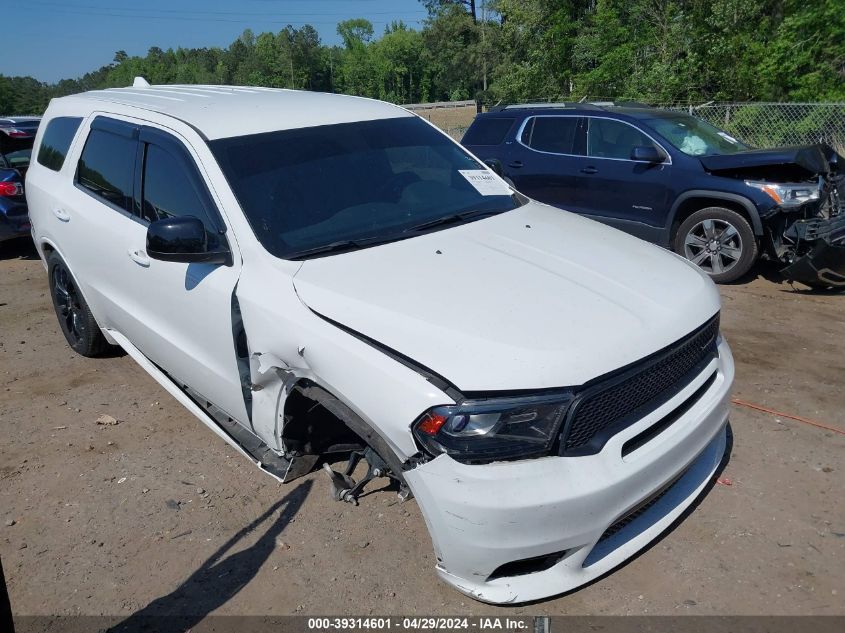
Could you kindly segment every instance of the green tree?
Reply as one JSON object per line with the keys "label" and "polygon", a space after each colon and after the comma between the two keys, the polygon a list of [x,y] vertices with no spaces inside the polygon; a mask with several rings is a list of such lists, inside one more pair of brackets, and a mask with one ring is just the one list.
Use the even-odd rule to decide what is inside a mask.
{"label": "green tree", "polygon": [[777,27],[772,41],[758,67],[762,80],[762,87],[759,95],[762,99],[807,101],[828,100],[845,101],[845,8],[840,0],[820,0],[816,2],[790,0],[784,4],[784,18]]}
{"label": "green tree", "polygon": [[369,21],[360,18],[340,22],[337,26],[337,31],[344,43],[344,50],[340,60],[340,64],[338,76],[340,90],[354,94],[371,96],[375,90],[373,71],[373,65],[368,44],[373,34],[373,27]]}
{"label": "green tree", "polygon": [[501,58],[494,72],[495,79],[491,88],[492,94],[498,99],[511,102],[547,98],[558,98],[569,95],[572,90],[573,69],[572,64],[573,50],[578,40],[579,30],[590,2],[585,0],[496,0],[492,6],[502,19],[499,49]]}
{"label": "green tree", "polygon": [[454,4],[445,4],[441,10],[427,20],[423,30],[424,60],[430,79],[430,97],[434,100],[453,100],[468,99],[474,97],[481,83],[481,74],[478,55],[480,36],[478,25],[474,23],[470,15],[459,6]]}
{"label": "green tree", "polygon": [[420,33],[410,29],[402,22],[395,22],[386,28],[385,33],[380,39],[370,44],[372,64],[378,78],[377,94],[371,95],[382,99],[399,103],[411,103],[421,98],[420,83],[424,72],[423,51],[423,39]]}
{"label": "green tree", "polygon": [[[0,76],[0,114],[41,113],[51,98],[92,89],[129,86],[138,75],[154,83],[209,83],[259,85],[358,94],[402,103],[471,98],[510,101],[592,98],[634,99],[651,102],[726,100],[845,100],[845,15],[841,0],[491,0],[483,3],[466,0],[421,0],[430,12],[420,31],[395,21],[377,38],[371,23],[361,17],[337,24],[342,46],[323,46],[315,29],[309,25],[256,34],[247,29],[226,48],[152,48],[144,56],[130,56],[123,49],[115,52],[112,62],[77,78],[46,84],[29,77]],[[743,125],[756,121],[757,111],[748,108]],[[811,129],[817,122],[808,119],[800,124]]]}
{"label": "green tree", "polygon": [[[446,7],[456,6],[464,9],[472,18],[475,23],[477,20],[476,0],[422,0],[422,4],[426,7],[430,15],[435,15]],[[479,0],[482,4],[484,0]]]}

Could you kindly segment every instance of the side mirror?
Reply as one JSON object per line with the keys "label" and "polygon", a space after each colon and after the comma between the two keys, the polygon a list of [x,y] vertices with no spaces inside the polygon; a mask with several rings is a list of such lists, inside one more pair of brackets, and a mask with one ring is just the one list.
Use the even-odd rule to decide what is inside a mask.
{"label": "side mirror", "polygon": [[503,168],[501,163],[498,159],[492,158],[494,159],[486,159],[482,162],[486,165],[500,177],[504,178],[504,173]]}
{"label": "side mirror", "polygon": [[635,146],[631,152],[631,160],[650,163],[659,163],[663,162],[664,158],[660,151],[655,146]]}
{"label": "side mirror", "polygon": [[159,219],[150,224],[147,231],[146,248],[147,254],[150,258],[165,261],[188,263],[229,264],[230,254],[227,250],[208,251],[208,239],[205,227],[200,219],[192,216],[183,216]]}

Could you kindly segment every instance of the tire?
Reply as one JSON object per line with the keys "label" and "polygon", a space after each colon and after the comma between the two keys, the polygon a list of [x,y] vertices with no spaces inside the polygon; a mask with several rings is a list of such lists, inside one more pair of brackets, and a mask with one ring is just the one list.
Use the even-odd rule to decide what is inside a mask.
{"label": "tire", "polygon": [[720,207],[708,207],[695,212],[682,222],[674,237],[674,251],[698,265],[715,283],[728,283],[736,280],[744,275],[752,268],[758,257],[758,244],[751,226],[743,216],[732,210]]}
{"label": "tire", "polygon": [[62,333],[73,350],[85,357],[95,357],[102,354],[110,348],[76,282],[63,260],[57,253],[53,252],[47,257],[49,286],[52,300]]}

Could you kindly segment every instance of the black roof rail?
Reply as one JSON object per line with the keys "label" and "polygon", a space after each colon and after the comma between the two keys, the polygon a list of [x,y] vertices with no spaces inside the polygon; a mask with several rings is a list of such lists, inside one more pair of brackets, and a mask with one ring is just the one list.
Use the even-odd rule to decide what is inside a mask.
{"label": "black roof rail", "polygon": [[613,102],[612,106],[619,107],[646,108],[652,108],[653,106],[641,102],[633,101],[619,101],[617,102]]}
{"label": "black roof rail", "polygon": [[486,112],[500,112],[508,110],[543,109],[564,109],[568,108],[589,109],[593,109],[600,110],[604,104],[593,103],[585,102],[581,103],[575,102],[531,102],[533,103],[510,104],[500,104],[490,107]]}

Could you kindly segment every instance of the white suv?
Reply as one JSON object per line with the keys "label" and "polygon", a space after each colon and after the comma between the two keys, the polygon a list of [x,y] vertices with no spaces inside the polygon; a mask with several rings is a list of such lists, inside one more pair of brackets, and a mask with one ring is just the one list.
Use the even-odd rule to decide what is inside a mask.
{"label": "white suv", "polygon": [[[351,451],[347,472],[328,470],[335,499],[353,502],[371,476],[389,476],[403,499],[415,495],[431,533],[440,578],[476,599],[494,603],[531,601],[575,588],[619,565],[669,526],[707,485],[725,452],[729,392],[735,371],[730,350],[719,334],[719,295],[705,274],[675,255],[603,225],[525,198],[445,134],[399,106],[355,97],[247,87],[150,86],[140,79],[133,88],[96,91],[53,100],[40,127],[26,186],[35,242],[47,267],[52,296],[63,334],[76,351],[90,357],[117,343],[207,426],[268,473],[286,482]],[[360,457],[369,463],[368,476],[357,482],[350,476]]]}

